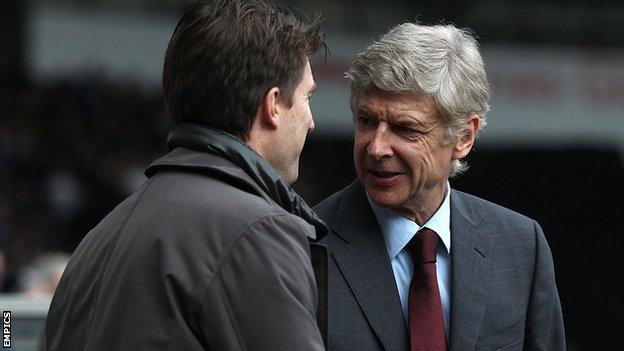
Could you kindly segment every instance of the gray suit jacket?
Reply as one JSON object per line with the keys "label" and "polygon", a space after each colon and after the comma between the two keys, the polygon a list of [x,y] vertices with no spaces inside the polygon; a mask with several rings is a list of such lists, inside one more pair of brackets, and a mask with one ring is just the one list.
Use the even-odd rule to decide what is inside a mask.
{"label": "gray suit jacket", "polygon": [[[451,190],[451,246],[452,280],[449,350],[565,350],[565,341],[562,314],[554,276],[552,256],[541,229],[535,221],[505,208],[461,192]],[[381,231],[361,185],[357,181],[314,207],[316,211],[332,230],[323,240],[330,250],[329,350],[333,351],[350,350],[409,350],[409,337],[392,270]]]}

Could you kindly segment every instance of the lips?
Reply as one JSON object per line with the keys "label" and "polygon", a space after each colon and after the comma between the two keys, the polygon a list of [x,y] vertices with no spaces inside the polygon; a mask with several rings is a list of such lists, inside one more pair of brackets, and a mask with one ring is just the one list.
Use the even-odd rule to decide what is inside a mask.
{"label": "lips", "polygon": [[367,174],[369,178],[374,184],[378,186],[387,187],[395,185],[399,181],[403,174],[404,173],[398,172],[387,171],[371,170],[367,170]]}

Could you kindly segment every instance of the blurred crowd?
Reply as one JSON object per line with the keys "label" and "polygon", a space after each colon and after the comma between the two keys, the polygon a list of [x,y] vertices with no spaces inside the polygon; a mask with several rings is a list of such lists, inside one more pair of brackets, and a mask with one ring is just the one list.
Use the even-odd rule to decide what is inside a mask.
{"label": "blurred crowd", "polygon": [[147,164],[165,151],[165,138],[170,125],[165,113],[160,92],[147,89],[132,83],[111,81],[92,76],[79,79],[49,81],[45,83],[21,82],[0,90],[1,117],[0,122],[0,256],[0,292],[31,292],[35,294],[52,289],[69,256],[86,233],[111,209],[145,180],[143,171]]}
{"label": "blurred crowd", "polygon": [[[85,234],[122,200],[145,181],[144,170],[151,162],[166,153],[166,136],[172,124],[165,110],[160,90],[146,88],[135,82],[113,81],[96,76],[88,76],[80,78],[50,80],[39,82],[8,79],[12,85],[0,84],[0,105],[2,109],[0,121],[0,279],[0,292],[34,292],[40,294],[44,285],[51,294],[64,266],[58,262],[66,262]],[[294,188],[312,205],[353,179],[352,162],[342,162],[351,159],[351,140],[326,140],[315,135],[307,144],[301,160],[302,173]],[[318,167],[319,160],[323,160],[324,167]],[[327,169],[334,170],[327,178]]]}

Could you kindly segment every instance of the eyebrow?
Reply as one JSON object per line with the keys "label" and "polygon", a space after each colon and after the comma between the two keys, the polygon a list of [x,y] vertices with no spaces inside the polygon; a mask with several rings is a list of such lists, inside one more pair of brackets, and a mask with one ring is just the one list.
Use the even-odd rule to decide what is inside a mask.
{"label": "eyebrow", "polygon": [[357,113],[362,113],[368,115],[373,115],[373,112],[371,111],[367,108],[362,106],[359,106],[356,110]]}
{"label": "eyebrow", "polygon": [[427,125],[418,119],[407,115],[398,115],[395,119],[395,123],[399,124],[408,125],[415,125],[424,126]]}
{"label": "eyebrow", "polygon": [[[423,128],[427,128],[427,123],[424,123],[418,119],[411,116],[408,114],[399,113],[401,114],[396,115],[394,119],[391,124],[403,126],[410,126]],[[369,118],[377,118],[376,114],[365,106],[359,106],[356,111],[356,114],[360,114],[364,115]]]}

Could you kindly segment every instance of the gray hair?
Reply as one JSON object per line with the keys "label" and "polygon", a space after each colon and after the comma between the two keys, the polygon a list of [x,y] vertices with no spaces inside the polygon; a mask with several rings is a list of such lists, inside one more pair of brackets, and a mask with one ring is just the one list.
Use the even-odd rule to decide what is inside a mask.
{"label": "gray hair", "polygon": [[[350,107],[355,116],[360,99],[375,88],[390,92],[403,93],[414,93],[431,99],[435,104],[440,117],[447,128],[445,143],[449,143],[461,137],[465,131],[465,124],[471,115],[479,115],[482,127],[486,126],[486,114],[489,109],[490,90],[477,41],[467,29],[459,29],[452,25],[442,25],[428,26],[411,23],[405,23],[395,27],[357,56],[344,76],[351,82]],[[469,168],[464,160],[454,160],[451,166],[450,177],[456,176]]]}

